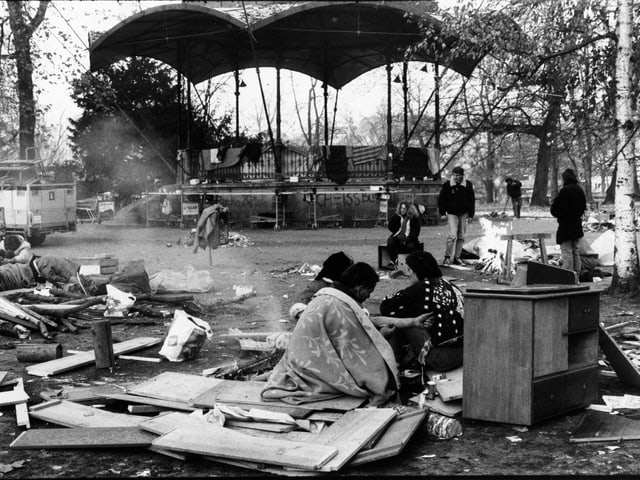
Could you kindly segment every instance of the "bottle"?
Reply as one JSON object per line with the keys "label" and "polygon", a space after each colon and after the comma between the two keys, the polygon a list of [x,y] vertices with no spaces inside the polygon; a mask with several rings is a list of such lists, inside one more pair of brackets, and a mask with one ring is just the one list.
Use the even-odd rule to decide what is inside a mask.
{"label": "bottle", "polygon": [[448,417],[434,412],[430,412],[424,427],[427,434],[442,439],[450,439],[462,435],[462,425],[456,418]]}

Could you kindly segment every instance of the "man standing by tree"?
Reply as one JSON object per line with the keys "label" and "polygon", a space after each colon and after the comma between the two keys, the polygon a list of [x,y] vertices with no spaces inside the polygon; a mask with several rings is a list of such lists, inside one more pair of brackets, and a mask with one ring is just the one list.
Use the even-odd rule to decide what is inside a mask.
{"label": "man standing by tree", "polygon": [[558,226],[556,234],[556,242],[560,247],[562,259],[562,267],[568,270],[574,270],[579,276],[581,269],[581,263],[578,245],[580,240],[584,235],[582,227],[582,216],[586,209],[586,198],[582,189],[578,184],[578,179],[573,169],[566,169],[562,174],[564,186],[553,201],[551,207],[551,214],[557,218]]}
{"label": "man standing by tree", "polygon": [[521,202],[522,193],[521,188],[522,184],[519,180],[515,180],[510,177],[506,177],[505,181],[507,185],[507,194],[511,199],[513,208],[514,218],[520,218],[521,206],[522,200]]}

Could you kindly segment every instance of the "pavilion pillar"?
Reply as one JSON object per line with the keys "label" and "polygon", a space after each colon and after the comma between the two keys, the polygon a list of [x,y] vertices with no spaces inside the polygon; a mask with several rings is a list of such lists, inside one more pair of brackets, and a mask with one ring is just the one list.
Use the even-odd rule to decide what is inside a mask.
{"label": "pavilion pillar", "polygon": [[239,103],[240,89],[239,70],[235,68],[234,72],[235,88],[235,113],[236,111],[235,120],[235,138],[237,142],[239,138]]}
{"label": "pavilion pillar", "polygon": [[326,163],[329,157],[329,133],[328,110],[328,85],[325,77],[323,85],[324,109],[324,153],[323,158],[324,170],[326,173]]}
{"label": "pavilion pillar", "polygon": [[391,179],[393,175],[392,171],[393,169],[393,154],[392,149],[393,145],[392,138],[392,131],[391,124],[392,126],[391,105],[391,73],[392,69],[389,57],[386,64],[387,81],[387,116],[386,114],[387,128],[387,178]]}
{"label": "pavilion pillar", "polygon": [[440,81],[439,66],[438,62],[434,62],[434,78],[435,94],[434,98],[435,102],[435,134],[434,139],[435,147],[439,155],[440,147],[440,130],[441,126],[440,113]]}
{"label": "pavilion pillar", "polygon": [[282,145],[281,128],[281,66],[276,67],[276,145]]}
{"label": "pavilion pillar", "polygon": [[407,79],[408,65],[408,61],[405,59],[403,62],[402,83],[403,87],[403,109],[404,131],[404,147],[407,148],[409,139],[408,120],[408,86]]}

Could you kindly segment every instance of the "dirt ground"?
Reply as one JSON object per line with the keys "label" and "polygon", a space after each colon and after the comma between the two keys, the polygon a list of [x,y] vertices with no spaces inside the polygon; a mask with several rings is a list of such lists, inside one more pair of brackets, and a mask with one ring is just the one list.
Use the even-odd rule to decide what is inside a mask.
{"label": "dirt ground", "polygon": [[[291,330],[293,324],[285,321],[293,296],[305,286],[311,277],[281,272],[304,263],[319,264],[331,253],[342,250],[357,259],[377,266],[377,244],[383,244],[388,234],[386,228],[326,228],[314,230],[235,229],[248,237],[251,246],[223,248],[213,251],[211,267],[205,251],[194,252],[177,243],[188,231],[172,228],[137,228],[122,230],[103,225],[81,225],[76,233],[50,236],[35,253],[74,257],[114,253],[122,264],[132,260],[143,260],[149,274],[165,269],[181,271],[189,264],[197,270],[210,270],[215,281],[213,293],[195,295],[200,304],[212,304],[214,300],[234,297],[234,285],[254,285],[258,294],[240,303],[211,309],[205,318],[211,323],[215,334],[226,333],[230,326],[249,331]],[[485,475],[640,474],[640,441],[569,444],[570,434],[582,419],[585,411],[579,411],[538,424],[523,431],[508,425],[463,419],[463,436],[452,440],[438,440],[419,431],[399,457],[339,472],[339,476]],[[265,474],[194,458],[184,462],[143,450],[9,450],[9,444],[20,433],[12,406],[0,409],[0,477],[8,478],[151,477],[261,476]],[[40,392],[47,388],[130,383],[138,382],[166,371],[200,374],[204,369],[234,358],[240,353],[236,340],[222,340],[214,335],[204,346],[197,358],[181,363],[153,363],[119,360],[112,371],[86,367],[45,379],[26,375],[26,364],[17,362],[12,345],[16,340],[0,336],[0,369],[24,378],[31,405],[41,402]],[[600,317],[607,326],[629,320],[637,325],[640,309],[637,302],[602,295]],[[170,321],[158,318],[153,326],[113,326],[114,341],[143,336],[164,336]],[[427,249],[440,259],[444,248],[446,226],[423,227],[421,235]],[[84,350],[92,348],[91,331],[86,329],[77,334],[57,333],[56,340],[66,349]],[[408,285],[406,278],[382,280],[366,306],[374,313],[384,295]],[[516,226],[518,232],[555,232],[554,219],[521,218]],[[615,379],[601,377],[600,394],[640,394]],[[445,275],[454,276],[459,284],[475,281],[496,281],[475,273],[447,269]],[[477,221],[468,230],[468,238],[482,234]],[[154,356],[160,347],[153,347],[136,354]],[[32,418],[32,428],[45,428],[50,425]],[[507,438],[514,436],[522,440],[514,442]],[[598,234],[589,234],[588,239],[593,240]]]}

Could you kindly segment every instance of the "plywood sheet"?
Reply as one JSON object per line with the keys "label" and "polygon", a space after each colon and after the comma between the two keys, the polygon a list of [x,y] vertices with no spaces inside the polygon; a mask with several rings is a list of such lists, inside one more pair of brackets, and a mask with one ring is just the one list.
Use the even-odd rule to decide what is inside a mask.
{"label": "plywood sheet", "polygon": [[428,414],[428,410],[422,408],[404,412],[398,415],[384,432],[377,442],[369,449],[358,452],[346,466],[354,466],[398,455],[411,439]]}
{"label": "plywood sheet", "polygon": [[153,441],[153,445],[170,450],[177,450],[183,452],[253,462],[261,462],[273,465],[288,466],[302,469],[315,470],[326,463],[338,453],[335,447],[284,440],[272,439],[268,442],[258,438],[212,424],[205,424],[207,428],[201,428],[196,431],[190,428],[179,428]]}
{"label": "plywood sheet", "polygon": [[607,331],[600,326],[599,329],[599,342],[600,348],[615,371],[621,381],[631,386],[640,387],[640,373],[633,363],[627,357]]}
{"label": "plywood sheet", "polygon": [[601,441],[614,442],[625,440],[640,440],[640,421],[628,419],[617,415],[591,410],[587,410],[580,424],[573,433],[569,441],[574,443],[587,442],[599,442]]}
{"label": "plywood sheet", "polygon": [[326,472],[339,470],[367,444],[388,426],[397,415],[397,410],[390,408],[366,408],[352,410],[344,414],[340,419],[317,435],[313,441],[317,444],[324,445],[335,445],[338,449],[338,454],[318,470]]}
{"label": "plywood sheet", "polygon": [[181,402],[171,401],[148,397],[118,393],[105,393],[105,398],[124,402],[148,405],[169,409],[185,411],[194,411],[196,408]]}
{"label": "plywood sheet", "polygon": [[183,403],[190,403],[195,398],[199,396],[203,393],[215,387],[225,380],[220,379],[176,372],[165,372],[146,381],[130,387],[126,390],[129,394]]}
{"label": "plywood sheet", "polygon": [[[95,355],[92,350],[87,352],[79,353],[46,362],[35,364],[27,367],[27,374],[43,377],[53,375],[81,367],[89,365],[95,362]],[[113,345],[114,355],[124,354],[156,345],[162,342],[162,338],[146,337],[140,337],[117,343]]]}
{"label": "plywood sheet", "polygon": [[30,416],[52,423],[68,427],[136,427],[138,423],[147,418],[132,415],[116,413],[102,410],[88,406],[64,400],[54,400],[33,406],[29,410]]}
{"label": "plywood sheet", "polygon": [[24,432],[10,444],[10,448],[17,449],[47,449],[70,448],[94,448],[117,447],[149,447],[157,436],[135,427],[93,427],[89,428],[61,428],[29,430]]}
{"label": "plywood sheet", "polygon": [[334,399],[314,402],[307,402],[296,406],[280,401],[262,401],[260,394],[267,382],[223,380],[220,384],[208,391],[193,400],[193,404],[198,407],[205,408],[212,408],[215,402],[234,404],[241,404],[254,406],[258,408],[270,409],[272,407],[293,407],[305,410],[309,413],[315,410],[330,410],[347,411],[357,408],[364,403],[366,399],[348,396],[342,396]]}

